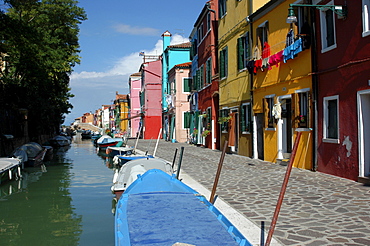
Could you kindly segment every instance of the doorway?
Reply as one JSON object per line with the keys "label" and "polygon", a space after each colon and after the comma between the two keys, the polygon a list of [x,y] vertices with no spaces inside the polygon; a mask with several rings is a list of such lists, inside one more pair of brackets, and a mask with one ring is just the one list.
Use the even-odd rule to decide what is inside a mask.
{"label": "doorway", "polygon": [[281,118],[278,123],[278,158],[276,159],[289,159],[292,151],[292,140],[293,136],[292,121],[292,104],[291,95],[288,96],[282,97],[279,98],[279,99],[281,107]]}
{"label": "doorway", "polygon": [[370,90],[366,90],[358,92],[358,121],[359,137],[358,135],[359,143],[359,172],[360,170],[359,177],[370,177],[370,151],[368,151],[370,148],[370,114],[367,112],[370,112]]}

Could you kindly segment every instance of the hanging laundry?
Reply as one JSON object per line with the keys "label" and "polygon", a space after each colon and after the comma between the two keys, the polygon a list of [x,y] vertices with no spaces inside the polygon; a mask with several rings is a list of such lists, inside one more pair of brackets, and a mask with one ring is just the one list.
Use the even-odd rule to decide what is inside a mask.
{"label": "hanging laundry", "polygon": [[261,54],[260,50],[257,45],[256,45],[253,51],[253,59],[256,60],[260,59],[261,58]]}
{"label": "hanging laundry", "polygon": [[257,73],[257,69],[261,69],[263,72],[262,65],[262,59],[257,60],[255,61],[254,70],[255,75]]}
{"label": "hanging laundry", "polygon": [[270,56],[270,47],[268,43],[266,42],[265,41],[263,48],[262,55],[262,59],[267,58]]}
{"label": "hanging laundry", "polygon": [[299,53],[302,51],[302,40],[300,39],[298,39],[291,45],[284,49],[283,54],[284,58],[284,62],[285,64],[287,60],[292,59]]}
{"label": "hanging laundry", "polygon": [[275,65],[277,68],[278,66],[278,64],[284,60],[283,51],[282,49],[281,51],[269,57],[269,64],[271,67]]}
{"label": "hanging laundry", "polygon": [[262,67],[261,71],[262,69],[266,69],[270,70],[271,68],[268,62],[269,58],[268,57],[263,59],[262,60]]}
{"label": "hanging laundry", "polygon": [[290,30],[287,35],[286,40],[286,47],[287,47],[293,44],[294,42],[294,33],[293,29],[290,29]]}
{"label": "hanging laundry", "polygon": [[256,74],[254,71],[255,61],[253,60],[251,60],[247,62],[246,67],[250,75],[251,74]]}

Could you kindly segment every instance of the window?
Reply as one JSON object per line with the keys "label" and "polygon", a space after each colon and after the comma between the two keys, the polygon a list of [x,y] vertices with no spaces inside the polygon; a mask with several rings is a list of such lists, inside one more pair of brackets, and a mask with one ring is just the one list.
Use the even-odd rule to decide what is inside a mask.
{"label": "window", "polygon": [[[334,48],[336,48],[335,29],[335,23],[334,14],[333,10],[329,9],[322,9],[320,12],[321,33],[322,52],[325,52]],[[333,5],[333,2],[328,3]]]}
{"label": "window", "polygon": [[191,85],[191,80],[193,79],[189,78],[183,78],[183,93],[190,93],[191,89],[190,91]]}
{"label": "window", "polygon": [[363,30],[362,37],[370,35],[370,0],[362,0],[363,8],[362,12],[363,22]]}
{"label": "window", "polygon": [[257,42],[259,42],[260,47],[261,45],[261,51],[264,44],[266,42],[268,42],[269,25],[268,21],[265,21],[265,22],[258,26],[257,30],[256,31],[257,38]]}
{"label": "window", "polygon": [[247,58],[248,60],[249,54],[249,48],[248,50],[249,44],[248,33],[245,34],[245,35],[239,38],[238,38],[237,42],[238,64],[238,70],[242,70],[242,69],[246,68]]}
{"label": "window", "polygon": [[220,112],[220,117],[218,121],[219,124],[221,124],[221,131],[224,132],[228,132],[228,123],[230,118],[229,115],[229,109],[222,109]]}
{"label": "window", "polygon": [[212,109],[210,106],[208,109],[207,107],[206,115],[207,113],[206,122],[205,129],[210,130],[211,130],[212,126],[211,128],[212,116]]}
{"label": "window", "polygon": [[176,83],[174,79],[171,83],[170,81],[170,90],[169,94],[175,94],[176,92]]}
{"label": "window", "polygon": [[275,118],[273,115],[274,99],[275,95],[267,95],[263,100],[264,110],[265,124],[265,128],[275,128]]}
{"label": "window", "polygon": [[184,129],[189,128],[190,128],[191,116],[191,112],[187,111],[189,112],[183,112],[183,127]]}
{"label": "window", "polygon": [[205,81],[206,85],[209,84],[211,84],[212,80],[212,60],[210,57],[206,62],[206,77]]}
{"label": "window", "polygon": [[227,0],[219,0],[219,17],[221,18],[225,15],[226,15],[227,10],[226,7]]}
{"label": "window", "polygon": [[309,91],[304,91],[306,92],[299,92],[297,93],[298,97],[298,105],[299,109],[298,116],[298,127],[301,128],[308,128],[309,126]]}
{"label": "window", "polygon": [[207,17],[207,30],[208,32],[211,28],[211,16],[210,12],[208,12]]}
{"label": "window", "polygon": [[226,47],[220,51],[220,78],[222,79],[227,77],[227,68],[228,58],[227,47]]}
{"label": "window", "polygon": [[339,143],[339,125],[338,102],[339,97],[337,96],[333,96],[331,97],[325,97],[324,99],[323,106],[324,118],[323,125],[324,123],[323,130],[323,135],[324,141],[328,142],[332,142]]}
{"label": "window", "polygon": [[203,64],[200,68],[200,78],[199,83],[198,90],[204,87],[204,66]]}
{"label": "window", "polygon": [[244,133],[251,132],[251,125],[252,127],[251,120],[251,104],[249,103],[244,103],[246,104],[242,104],[240,112],[241,112],[241,131]]}
{"label": "window", "polygon": [[198,39],[201,44],[201,42],[202,40],[204,35],[203,32],[203,23],[199,26],[198,31]]}

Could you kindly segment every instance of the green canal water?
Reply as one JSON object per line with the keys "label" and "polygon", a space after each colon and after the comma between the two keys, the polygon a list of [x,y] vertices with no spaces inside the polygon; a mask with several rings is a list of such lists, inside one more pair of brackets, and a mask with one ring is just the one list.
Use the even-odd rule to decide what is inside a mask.
{"label": "green canal water", "polygon": [[90,245],[88,246],[114,245],[114,216],[112,212],[112,205],[113,195],[110,189],[114,172],[110,165],[101,157],[97,155],[96,150],[91,140],[82,140],[75,137],[73,142],[68,149],[59,150],[54,153],[54,159],[45,163],[45,166],[24,169],[21,180],[0,185],[0,245],[57,246]]}

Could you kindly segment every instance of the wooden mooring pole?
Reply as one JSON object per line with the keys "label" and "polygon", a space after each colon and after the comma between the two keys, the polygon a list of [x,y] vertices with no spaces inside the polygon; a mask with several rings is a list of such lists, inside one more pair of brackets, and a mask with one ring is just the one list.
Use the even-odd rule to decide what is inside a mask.
{"label": "wooden mooring pole", "polygon": [[227,146],[228,145],[228,141],[225,141],[224,146],[220,159],[214,183],[210,198],[210,200],[209,200],[212,204],[214,203],[214,199],[216,190],[218,183],[221,171]]}
{"label": "wooden mooring pole", "polygon": [[293,148],[292,154],[288,164],[284,179],[280,193],[273,217],[269,230],[268,236],[266,240],[265,246],[269,246],[272,239],[272,235],[273,235],[278,217],[281,207],[286,190],[288,183],[293,164],[296,153],[301,136],[302,132],[298,132]]}

